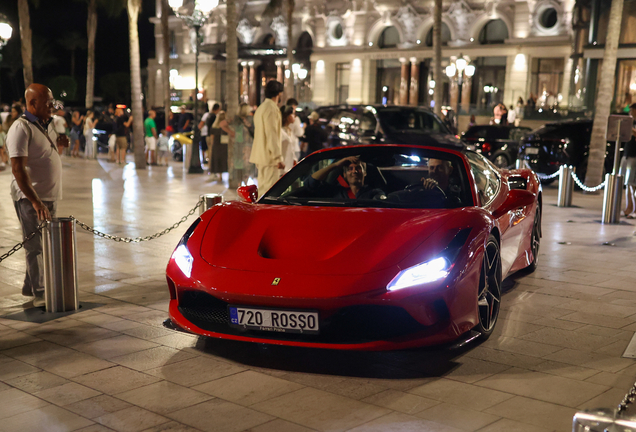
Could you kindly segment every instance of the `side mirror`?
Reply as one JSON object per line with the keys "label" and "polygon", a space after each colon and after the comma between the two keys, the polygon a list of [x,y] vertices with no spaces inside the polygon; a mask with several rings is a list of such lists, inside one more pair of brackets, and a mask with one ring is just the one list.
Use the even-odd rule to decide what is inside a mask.
{"label": "side mirror", "polygon": [[237,193],[240,200],[247,203],[253,203],[257,201],[258,197],[258,189],[256,185],[250,185],[248,186],[241,186],[237,189]]}
{"label": "side mirror", "polygon": [[510,190],[526,190],[527,188],[527,178],[520,176],[510,176],[508,179],[508,185]]}
{"label": "side mirror", "polygon": [[494,216],[499,217],[504,214],[510,211],[523,207],[532,205],[536,200],[535,194],[529,191],[525,190],[518,189],[514,189],[509,192],[508,196],[504,202],[495,212]]}

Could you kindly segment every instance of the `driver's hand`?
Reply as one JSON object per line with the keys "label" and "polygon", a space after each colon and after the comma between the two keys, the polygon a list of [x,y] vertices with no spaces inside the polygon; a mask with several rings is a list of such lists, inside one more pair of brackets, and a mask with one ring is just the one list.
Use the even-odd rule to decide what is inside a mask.
{"label": "driver's hand", "polygon": [[439,186],[438,182],[430,178],[423,178],[422,181],[423,188],[429,190],[433,189]]}

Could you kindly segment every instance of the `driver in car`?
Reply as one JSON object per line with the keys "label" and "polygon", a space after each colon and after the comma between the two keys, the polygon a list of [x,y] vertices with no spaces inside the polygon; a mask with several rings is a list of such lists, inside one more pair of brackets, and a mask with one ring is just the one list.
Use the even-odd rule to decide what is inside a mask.
{"label": "driver in car", "polygon": [[[366,163],[362,162],[358,156],[351,156],[337,161],[324,168],[317,171],[308,178],[305,184],[310,191],[317,193],[321,196],[344,199],[372,199],[378,195],[384,195],[384,191],[365,185],[366,169]],[[335,170],[341,170],[342,176],[338,178],[338,183],[333,185],[326,182],[329,174]]]}
{"label": "driver in car", "polygon": [[432,158],[428,160],[429,177],[420,179],[423,183],[423,188],[429,190],[438,187],[445,193],[448,193],[450,183],[450,179],[453,169],[450,161]]}

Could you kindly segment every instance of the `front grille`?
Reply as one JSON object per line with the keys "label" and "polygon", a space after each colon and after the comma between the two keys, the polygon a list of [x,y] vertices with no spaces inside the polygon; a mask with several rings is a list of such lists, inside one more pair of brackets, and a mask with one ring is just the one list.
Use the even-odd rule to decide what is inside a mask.
{"label": "front grille", "polygon": [[179,294],[179,310],[190,322],[206,322],[218,324],[227,324],[229,321],[229,315],[226,303],[208,294],[198,291],[184,291]]}
{"label": "front grille", "polygon": [[420,332],[431,332],[437,331],[437,327],[427,327],[420,324],[404,309],[396,306],[364,305],[351,306],[331,311],[322,311],[320,318],[320,333],[316,335],[308,334],[283,333],[241,329],[229,325],[228,303],[201,291],[181,291],[179,295],[179,310],[186,319],[198,327],[208,331],[232,335],[238,335],[248,337],[307,342],[343,344],[348,343],[361,343],[382,340],[388,340]]}

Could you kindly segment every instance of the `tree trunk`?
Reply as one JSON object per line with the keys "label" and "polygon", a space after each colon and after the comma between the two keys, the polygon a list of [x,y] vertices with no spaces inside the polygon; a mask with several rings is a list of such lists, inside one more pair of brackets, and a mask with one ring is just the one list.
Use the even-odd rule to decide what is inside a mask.
{"label": "tree trunk", "polygon": [[585,183],[588,186],[592,187],[600,184],[602,180],[607,142],[606,138],[608,118],[613,97],[617,56],[617,51],[621,27],[623,0],[612,0],[603,59],[600,84],[596,101],[596,110],[593,124]]}
{"label": "tree trunk", "polygon": [[441,115],[441,106],[443,98],[442,71],[441,63],[442,59],[441,40],[441,27],[442,23],[441,19],[442,11],[442,4],[443,0],[435,0],[434,11],[433,39],[434,55],[434,61],[433,78],[435,82],[434,97],[434,112],[439,115]]}
{"label": "tree trunk", "polygon": [[288,67],[290,71],[290,75],[288,79],[285,80],[285,93],[286,99],[293,98],[294,96],[294,75],[292,71],[292,67],[294,60],[292,40],[293,20],[293,14],[295,6],[295,0],[285,0],[285,6],[286,18],[288,27],[287,30],[287,36],[288,40],[287,45],[287,55]]}
{"label": "tree trunk", "polygon": [[161,0],[161,28],[163,44],[162,43],[163,57],[163,67],[162,71],[163,91],[164,91],[163,100],[165,115],[165,127],[167,128],[169,119],[171,103],[170,98],[169,66],[170,60],[170,34],[168,18],[169,19],[170,8],[168,4],[168,0]]}
{"label": "tree trunk", "polygon": [[21,38],[21,51],[23,67],[24,84],[26,88],[33,83],[32,49],[32,34],[30,26],[30,17],[28,0],[18,0],[19,25]]}
{"label": "tree trunk", "polygon": [[138,26],[138,17],[141,6],[141,0],[127,0],[127,7],[129,22],[129,38],[131,78],[131,92],[133,123],[133,140],[135,161],[136,169],[146,169],[146,164],[144,146],[144,133],[143,118],[141,77],[140,66],[140,52]]}
{"label": "tree trunk", "polygon": [[[226,7],[227,20],[226,59],[227,103],[227,109],[226,116],[228,123],[231,123],[238,111],[239,93],[238,47],[237,38],[237,9],[236,0],[227,0]],[[228,148],[228,161],[229,179],[230,187],[236,187],[241,179],[234,178],[233,161],[235,143],[233,139],[230,139],[230,144]]]}
{"label": "tree trunk", "polygon": [[89,109],[93,107],[94,101],[95,65],[95,42],[97,26],[97,9],[96,0],[89,0],[88,8],[87,29],[87,70],[86,89],[85,106]]}

